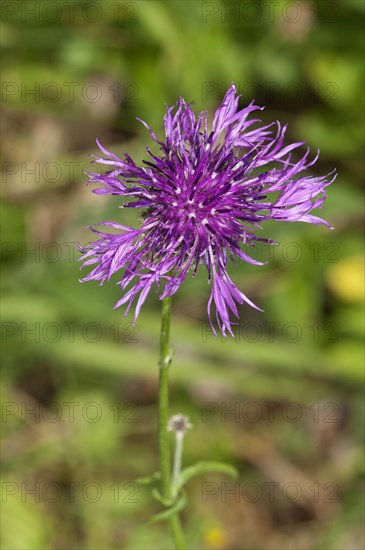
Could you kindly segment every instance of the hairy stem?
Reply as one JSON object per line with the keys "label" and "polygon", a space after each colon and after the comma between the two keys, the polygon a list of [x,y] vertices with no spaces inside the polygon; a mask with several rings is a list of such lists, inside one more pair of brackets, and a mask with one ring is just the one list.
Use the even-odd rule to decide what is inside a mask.
{"label": "hairy stem", "polygon": [[[171,298],[168,297],[162,300],[162,312],[160,342],[160,358],[159,362],[160,372],[159,376],[158,431],[161,479],[161,489],[163,497],[167,499],[171,498],[171,468],[170,451],[169,434],[167,430],[169,415],[169,369],[172,358],[172,352],[170,348],[169,338],[170,328]],[[175,514],[169,520],[171,530],[176,550],[186,550],[179,514]]]}

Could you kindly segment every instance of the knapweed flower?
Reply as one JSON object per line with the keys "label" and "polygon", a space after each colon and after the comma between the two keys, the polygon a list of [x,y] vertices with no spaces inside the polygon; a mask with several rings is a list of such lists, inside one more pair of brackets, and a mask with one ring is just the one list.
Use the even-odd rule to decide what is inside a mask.
{"label": "knapweed flower", "polygon": [[[135,228],[108,221],[101,225],[114,228],[114,234],[92,229],[100,238],[81,249],[83,266],[94,265],[93,270],[81,281],[100,280],[101,284],[115,273],[123,271],[119,284],[124,294],[114,308],[127,304],[125,316],[139,293],[135,309],[135,322],[154,283],[158,286],[160,299],[173,295],[183,282],[190,269],[194,276],[200,264],[205,266],[212,286],[208,306],[208,313],[213,332],[216,334],[211,318],[211,304],[215,304],[217,323],[223,335],[227,332],[233,335],[230,311],[238,318],[237,304],[245,302],[258,309],[234,284],[227,273],[227,259],[241,259],[252,264],[263,265],[248,255],[247,248],[259,240],[276,245],[272,240],[258,237],[255,232],[265,220],[292,222],[299,221],[330,226],[326,221],[310,213],[313,209],[321,206],[325,199],[325,189],[336,177],[334,171],[325,176],[316,177],[303,173],[317,161],[318,154],[309,161],[309,147],[299,160],[292,160],[292,151],[300,147],[304,141],[283,146],[286,127],[277,122],[264,126],[256,119],[247,120],[253,111],[264,109],[252,103],[238,111],[239,98],[232,83],[215,114],[210,131],[208,127],[208,113],[203,111],[197,118],[189,105],[181,97],[176,105],[167,109],[164,119],[165,141],[160,141],[146,123],[141,121],[160,148],[160,154],[156,155],[147,148],[150,160],[143,161],[144,166],[137,166],[128,153],[121,159],[97,142],[104,156],[96,156],[93,162],[112,167],[108,173],[88,172],[90,183],[100,184],[94,193],[116,195],[128,200],[123,202],[123,207],[143,209],[141,227]],[[276,125],[276,130],[269,129]]]}

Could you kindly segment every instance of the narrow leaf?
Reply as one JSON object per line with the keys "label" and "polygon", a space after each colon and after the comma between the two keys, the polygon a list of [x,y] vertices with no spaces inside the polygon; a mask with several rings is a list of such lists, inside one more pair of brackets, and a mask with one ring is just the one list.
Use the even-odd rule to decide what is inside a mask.
{"label": "narrow leaf", "polygon": [[161,476],[160,472],[155,472],[150,476],[136,479],[135,482],[142,485],[149,485],[154,483],[155,482],[160,480]]}
{"label": "narrow leaf", "polygon": [[230,465],[221,462],[211,461],[202,461],[194,465],[184,469],[181,473],[174,488],[177,494],[181,488],[192,478],[205,473],[219,473],[226,474],[234,478],[238,478],[238,472],[236,468]]}
{"label": "narrow leaf", "polygon": [[166,520],[168,519],[172,516],[181,511],[185,506],[187,502],[186,492],[183,492],[179,498],[177,500],[173,506],[162,512],[153,516],[150,521],[150,522],[154,522]]}
{"label": "narrow leaf", "polygon": [[170,507],[174,502],[174,499],[170,497],[171,498],[166,498],[162,496],[158,489],[154,488],[153,490],[152,488],[152,495],[155,499],[166,507]]}

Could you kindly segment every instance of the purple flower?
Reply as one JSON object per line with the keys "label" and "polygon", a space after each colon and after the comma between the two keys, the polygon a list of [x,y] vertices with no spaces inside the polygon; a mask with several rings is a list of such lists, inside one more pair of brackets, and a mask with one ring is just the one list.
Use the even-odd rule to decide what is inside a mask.
{"label": "purple flower", "polygon": [[[238,110],[239,97],[232,83],[215,114],[210,132],[208,128],[208,113],[203,111],[196,118],[190,106],[181,97],[174,107],[168,108],[164,120],[166,141],[160,141],[146,123],[141,121],[148,130],[153,140],[159,144],[161,153],[158,157],[147,148],[150,161],[143,161],[145,166],[137,166],[128,153],[121,159],[97,143],[104,156],[97,156],[94,162],[111,167],[111,171],[101,175],[92,171],[88,172],[90,182],[102,185],[93,191],[98,194],[110,194],[130,199],[122,204],[126,208],[143,208],[143,222],[138,229],[111,222],[100,224],[117,230],[113,234],[92,229],[100,238],[81,249],[83,266],[94,265],[93,270],[81,281],[98,280],[102,283],[116,272],[123,270],[119,284],[124,294],[114,308],[127,304],[125,316],[139,293],[135,310],[134,322],[153,285],[157,284],[160,299],[175,294],[190,270],[194,276],[200,263],[205,265],[212,285],[208,306],[209,320],[216,335],[211,319],[211,306],[214,301],[218,326],[224,336],[227,330],[233,336],[229,310],[238,318],[237,304],[245,302],[259,310],[234,284],[227,273],[227,258],[239,258],[252,264],[263,265],[250,257],[245,250],[259,240],[276,245],[272,240],[258,237],[255,232],[264,220],[299,221],[330,226],[326,221],[309,213],[315,208],[321,206],[325,199],[325,189],[336,177],[334,171],[325,176],[317,177],[304,174],[305,170],[315,164],[319,154],[312,160],[308,160],[309,148],[299,161],[293,161],[291,152],[301,146],[304,142],[283,146],[286,127],[277,122],[265,126],[253,125],[261,121],[255,119],[247,120],[251,112],[264,109],[251,103],[244,109]],[[276,132],[269,129],[276,124]]]}

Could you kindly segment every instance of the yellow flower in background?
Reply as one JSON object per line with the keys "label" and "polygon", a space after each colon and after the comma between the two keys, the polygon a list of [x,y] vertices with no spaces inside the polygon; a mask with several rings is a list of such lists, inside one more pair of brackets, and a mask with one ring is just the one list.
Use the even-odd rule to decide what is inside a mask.
{"label": "yellow flower in background", "polygon": [[364,261],[365,259],[363,255],[354,255],[346,258],[339,263],[331,265],[327,273],[327,283],[333,293],[341,299],[348,302],[357,302],[363,300],[365,296],[364,279]]}
{"label": "yellow flower in background", "polygon": [[221,527],[217,526],[209,529],[204,535],[204,543],[208,548],[221,550],[227,543],[227,537],[225,531]]}

